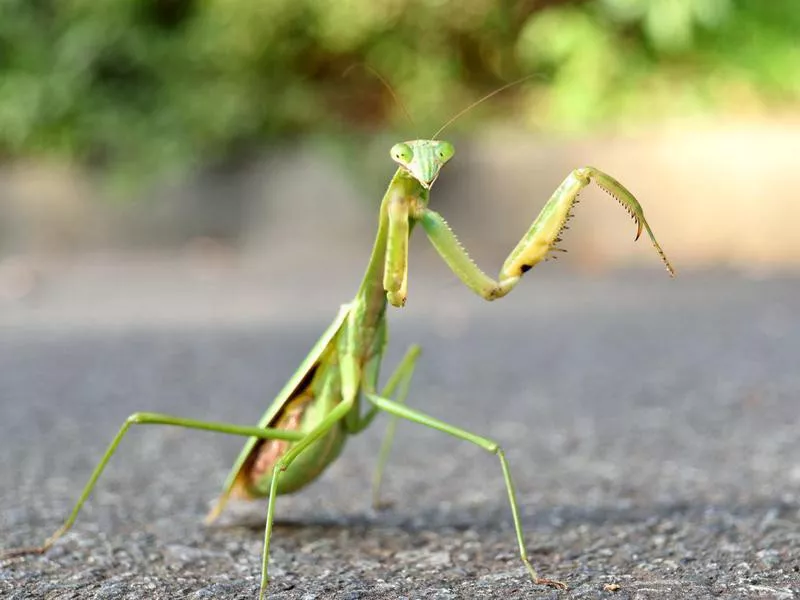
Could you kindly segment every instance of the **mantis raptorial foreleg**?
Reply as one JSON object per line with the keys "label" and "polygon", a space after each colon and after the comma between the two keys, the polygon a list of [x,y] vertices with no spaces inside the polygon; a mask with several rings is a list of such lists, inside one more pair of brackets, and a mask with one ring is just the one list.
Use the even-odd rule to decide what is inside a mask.
{"label": "mantis raptorial foreleg", "polygon": [[21,548],[2,553],[5,557],[28,554],[40,554],[45,552],[72,527],[83,505],[90,495],[102,473],[124,437],[132,425],[167,425],[263,439],[294,441],[301,439],[305,435],[300,432],[258,427],[202,421],[154,413],[139,412],[131,415],[127,418],[112,441],[98,464],[92,473],[78,500],[64,524],[39,547]]}
{"label": "mantis raptorial foreleg", "polygon": [[592,181],[617,200],[626,209],[636,222],[638,227],[636,239],[640,236],[643,227],[646,231],[670,274],[674,276],[674,270],[654,236],[644,216],[642,208],[631,192],[615,179],[592,166],[573,170],[558,187],[520,241],[504,262],[497,280],[490,277],[473,262],[449,226],[440,214],[426,207],[422,209],[418,217],[431,242],[450,268],[468,287],[487,300],[492,300],[505,296],[517,285],[523,274],[547,257],[548,253],[557,249],[556,244],[561,240],[560,235],[564,229],[581,190]]}
{"label": "mantis raptorial foreleg", "polygon": [[463,440],[468,441],[497,456],[500,462],[511,509],[513,521],[521,559],[529,572],[534,582],[538,584],[548,585],[562,589],[567,587],[564,583],[550,579],[540,578],[528,558],[525,547],[524,538],[515,491],[508,464],[503,451],[499,444],[487,438],[477,435],[394,401],[374,394],[367,394],[367,398],[378,407],[397,418],[402,418],[443,432]]}
{"label": "mantis raptorial foreleg", "polygon": [[386,209],[390,234],[387,240],[387,245],[383,285],[390,303],[396,306],[404,305],[407,293],[408,279],[408,245],[410,232],[409,213],[410,205],[405,200],[411,186],[407,185],[401,187],[391,198]]}

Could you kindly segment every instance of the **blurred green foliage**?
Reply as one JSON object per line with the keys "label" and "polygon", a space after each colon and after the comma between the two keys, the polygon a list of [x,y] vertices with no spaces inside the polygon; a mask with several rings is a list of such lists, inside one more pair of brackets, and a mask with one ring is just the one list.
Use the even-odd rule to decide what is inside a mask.
{"label": "blurred green foliage", "polygon": [[274,141],[299,134],[335,135],[397,123],[403,115],[379,80],[365,68],[342,75],[352,64],[370,64],[390,82],[418,121],[414,135],[424,135],[470,101],[508,81],[533,72],[537,76],[481,108],[480,115],[513,115],[521,124],[541,130],[580,131],[623,124],[646,124],[665,116],[711,112],[768,112],[796,104],[800,96],[800,4],[799,0],[307,0],[0,0],[0,156],[66,159],[83,164],[150,174],[225,161]]}

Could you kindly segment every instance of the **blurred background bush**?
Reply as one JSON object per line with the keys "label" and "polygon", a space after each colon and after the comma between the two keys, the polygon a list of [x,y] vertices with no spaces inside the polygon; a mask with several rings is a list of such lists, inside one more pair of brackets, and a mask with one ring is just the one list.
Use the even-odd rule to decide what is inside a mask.
{"label": "blurred background bush", "polygon": [[500,115],[538,131],[570,131],[647,126],[664,117],[717,113],[771,113],[796,106],[800,97],[800,5],[794,0],[535,0],[503,2],[492,0],[182,0],[3,0],[0,6],[0,151],[6,158],[54,156],[92,166],[129,169],[148,174],[227,161],[246,151],[298,134],[346,134],[354,128],[380,128],[401,118],[400,111],[375,75],[357,68],[344,77],[347,67],[368,63],[387,79],[424,131],[443,122],[462,106],[502,84],[533,72],[535,76],[479,113]]}
{"label": "blurred background bush", "polygon": [[[773,234],[793,197],[788,182],[798,160],[797,125],[800,103],[800,3],[793,0],[185,0],[0,0],[0,238],[3,253],[140,244],[176,245],[201,235],[241,245],[256,221],[273,226],[284,214],[255,206],[305,202],[315,218],[319,193],[378,202],[391,166],[384,153],[394,138],[428,135],[464,106],[506,83],[530,74],[531,78],[480,106],[447,132],[458,139],[462,168],[450,180],[476,178],[487,194],[523,196],[495,209],[509,214],[486,239],[507,247],[570,168],[596,162],[636,189],[667,245],[702,263],[800,263],[800,244]],[[626,255],[630,251],[603,250],[589,231],[585,257]],[[313,172],[326,181],[315,188],[282,187],[278,180],[291,183]],[[758,223],[752,203],[765,202],[771,220]],[[486,124],[509,133],[504,142],[490,136]],[[374,73],[360,65],[369,65],[390,83],[400,103]],[[452,203],[443,177],[440,209]],[[487,212],[463,199],[458,211]],[[141,202],[102,202],[111,197],[135,198]],[[341,176],[318,149],[338,166],[350,166]],[[406,122],[402,103],[416,122]],[[543,183],[529,186],[531,172]]]}

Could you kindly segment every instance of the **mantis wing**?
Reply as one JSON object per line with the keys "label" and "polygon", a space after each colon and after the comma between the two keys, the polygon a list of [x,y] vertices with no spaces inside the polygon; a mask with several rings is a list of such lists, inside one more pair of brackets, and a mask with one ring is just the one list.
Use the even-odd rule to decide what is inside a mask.
{"label": "mantis wing", "polygon": [[[291,398],[295,397],[309,374],[317,367],[323,354],[335,338],[353,307],[352,303],[341,305],[339,312],[333,321],[321,336],[295,372],[289,379],[277,396],[258,422],[258,427],[267,428],[279,414]],[[254,437],[248,440],[238,456],[224,483],[223,490],[218,501],[205,519],[206,523],[211,523],[218,517],[235,487],[241,471],[251,453],[260,440]]]}

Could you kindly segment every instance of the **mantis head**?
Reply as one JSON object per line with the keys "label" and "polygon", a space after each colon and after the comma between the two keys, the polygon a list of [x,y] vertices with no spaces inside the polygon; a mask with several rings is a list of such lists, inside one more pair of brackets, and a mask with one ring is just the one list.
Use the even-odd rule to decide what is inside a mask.
{"label": "mantis head", "polygon": [[454,154],[454,147],[450,142],[435,140],[414,140],[399,143],[394,145],[390,152],[392,159],[396,162],[424,188],[429,189],[437,178],[441,168]]}

